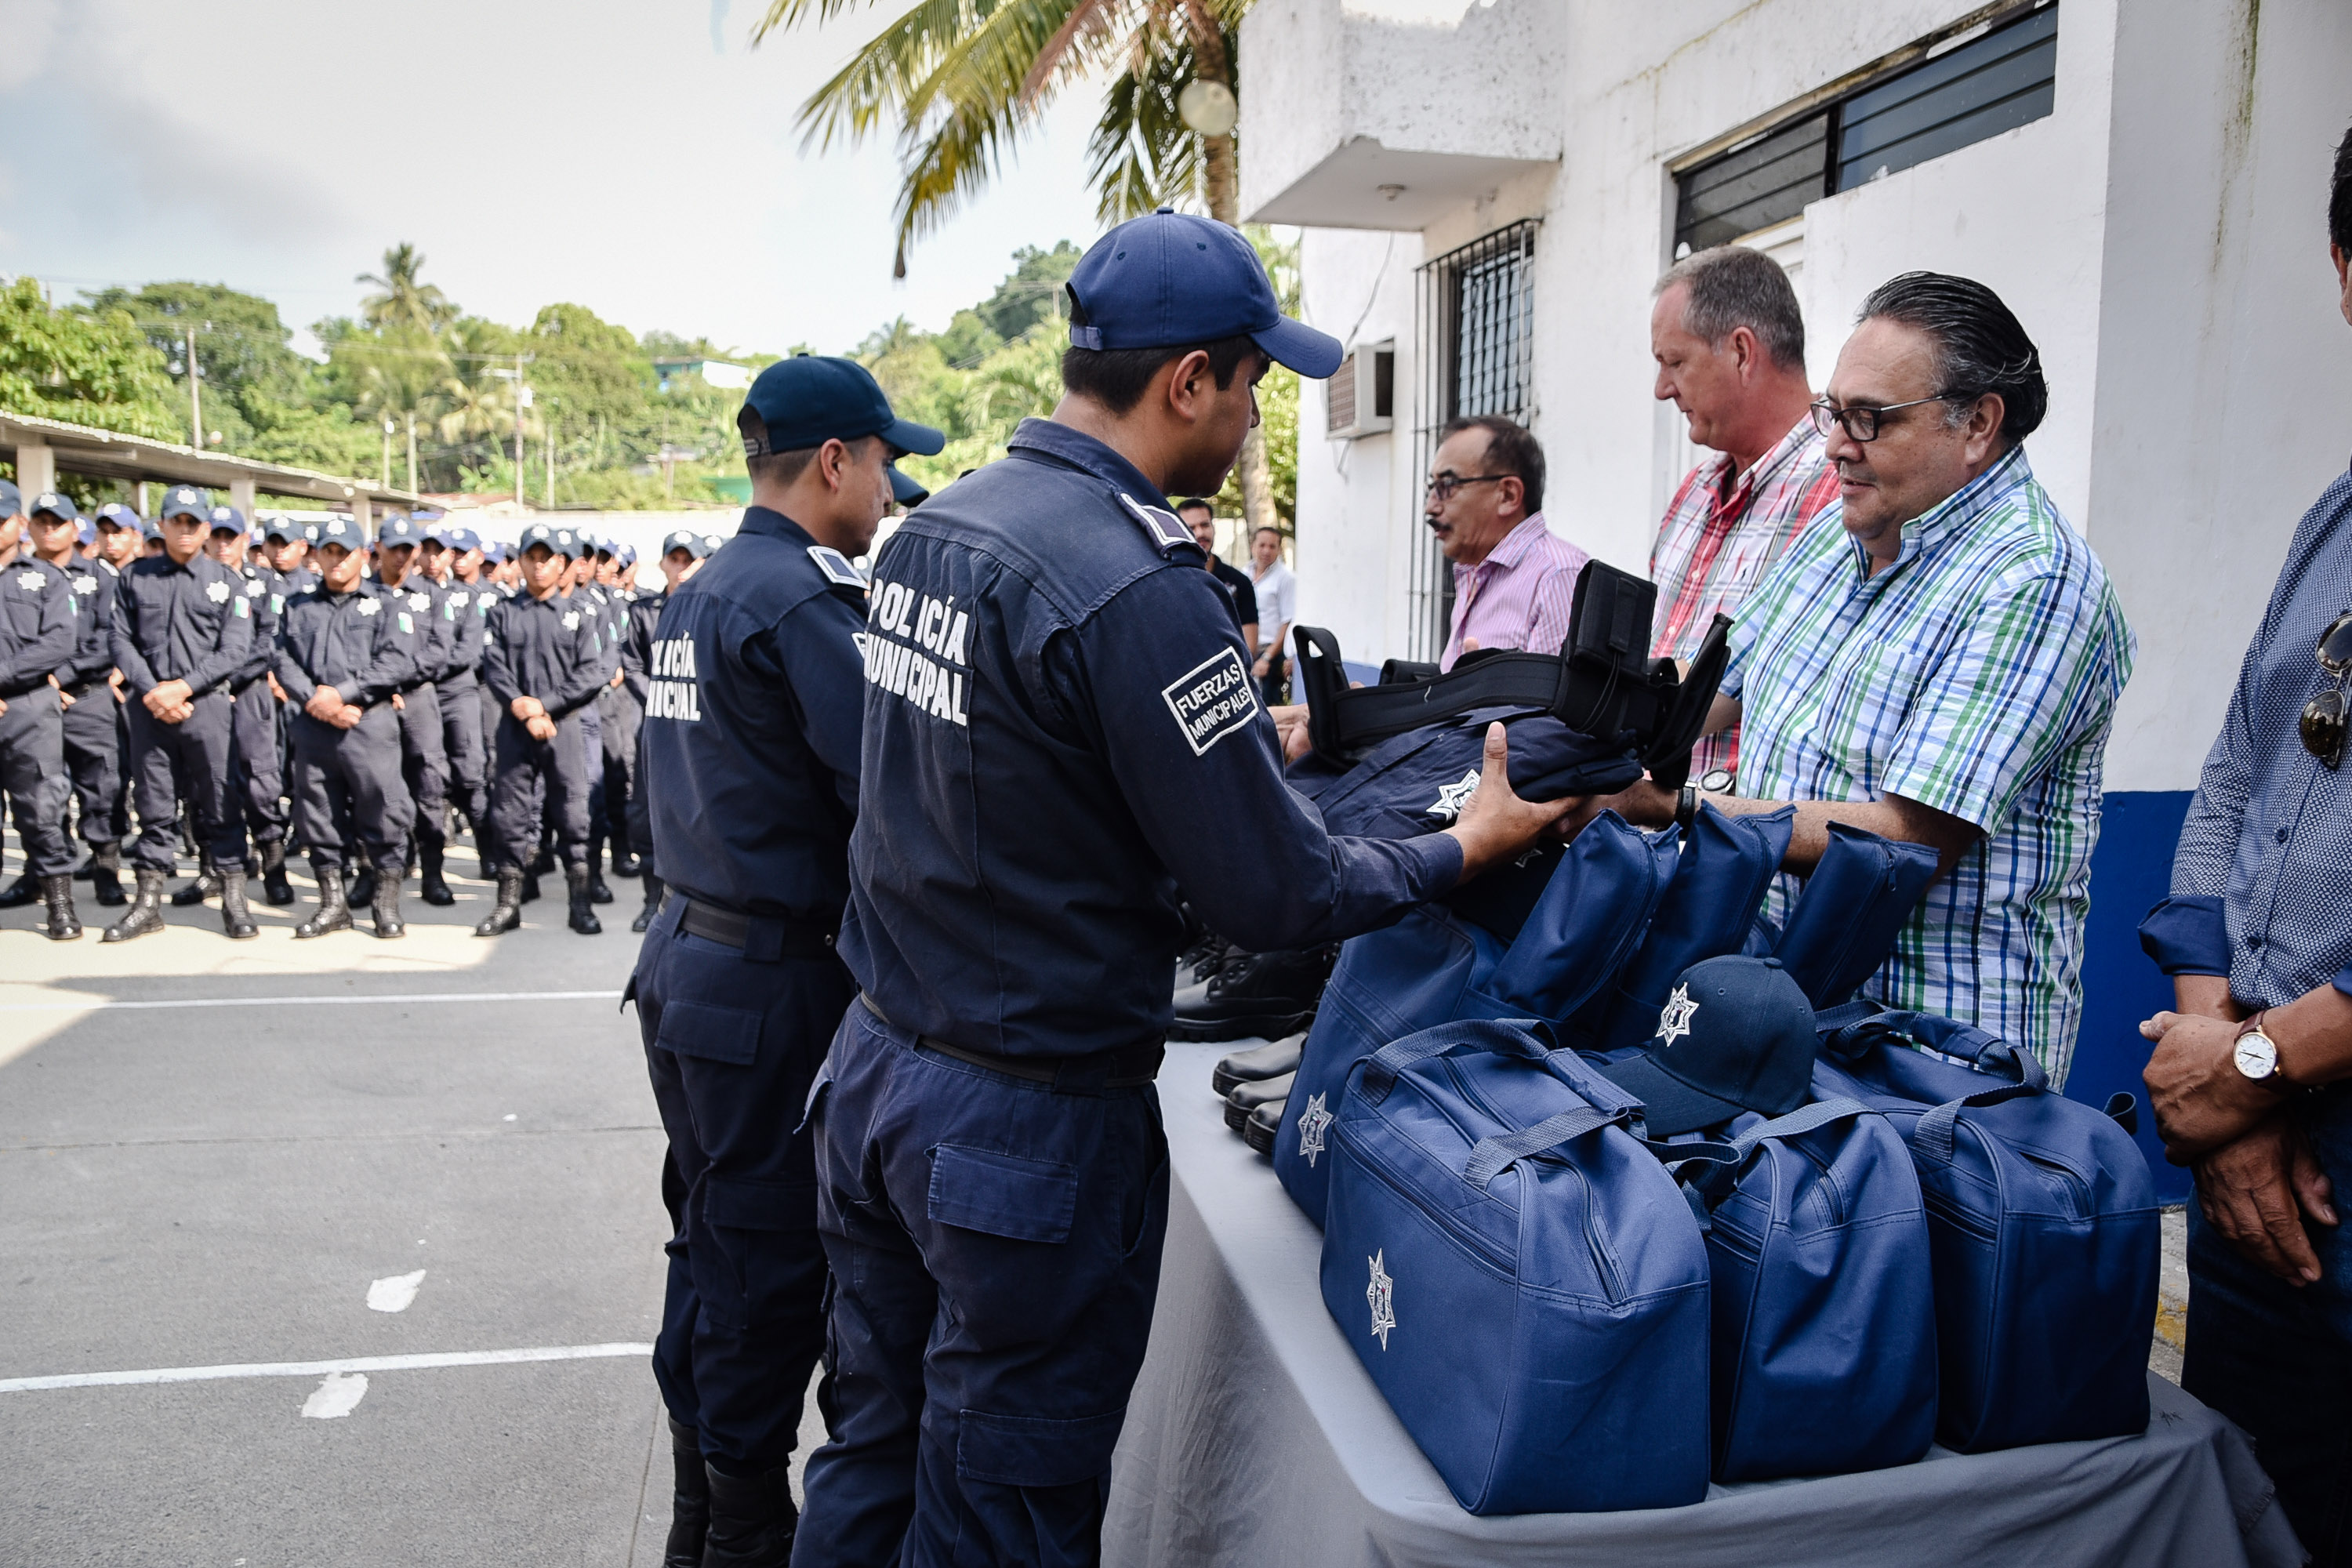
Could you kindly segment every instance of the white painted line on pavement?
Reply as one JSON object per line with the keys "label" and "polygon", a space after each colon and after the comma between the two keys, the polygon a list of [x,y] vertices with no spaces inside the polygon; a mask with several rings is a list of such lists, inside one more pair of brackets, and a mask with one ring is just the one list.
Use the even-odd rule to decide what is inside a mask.
{"label": "white painted line on pavement", "polygon": [[367,1392],[368,1381],[364,1374],[354,1373],[329,1373],[306,1400],[299,1414],[306,1418],[333,1419],[348,1416]]}
{"label": "white painted line on pavement", "polygon": [[427,1271],[420,1269],[407,1274],[379,1279],[371,1282],[366,1296],[366,1305],[373,1310],[388,1313],[404,1311],[415,1300]]}
{"label": "white painted line on pavement", "polygon": [[115,1000],[0,1004],[0,1013],[49,1012],[59,1011],[77,1012],[107,1009],[170,1009],[322,1005],[374,1005],[420,1003],[595,1000],[616,1000],[624,994],[618,990],[588,991],[412,994],[376,995],[325,995],[119,1001]]}
{"label": "white painted line on pavement", "polygon": [[102,1386],[120,1386],[258,1377],[314,1377],[341,1373],[391,1371],[649,1355],[654,1348],[650,1343],[605,1343],[600,1344],[364,1357],[303,1363],[245,1363],[0,1379],[0,1394]]}

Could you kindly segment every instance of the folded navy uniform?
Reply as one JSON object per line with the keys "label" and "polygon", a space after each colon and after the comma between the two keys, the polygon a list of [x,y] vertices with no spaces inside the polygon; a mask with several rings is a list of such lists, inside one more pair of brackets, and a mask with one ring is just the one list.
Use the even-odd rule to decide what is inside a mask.
{"label": "folded navy uniform", "polygon": [[1454,822],[1475,791],[1483,769],[1484,737],[1488,723],[1500,720],[1508,727],[1508,775],[1516,794],[1533,802],[1619,792],[1642,777],[1643,768],[1627,736],[1599,738],[1579,732],[1545,711],[1500,707],[1481,709],[1390,738],[1377,745],[1354,765],[1340,769],[1311,754],[1288,770],[1293,787],[1317,803],[1331,833],[1404,839],[1442,829]]}

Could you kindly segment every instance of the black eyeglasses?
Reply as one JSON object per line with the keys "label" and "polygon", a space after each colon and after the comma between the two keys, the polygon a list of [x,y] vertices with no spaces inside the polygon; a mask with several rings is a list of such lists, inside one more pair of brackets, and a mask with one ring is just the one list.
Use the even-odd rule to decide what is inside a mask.
{"label": "black eyeglasses", "polygon": [[1442,503],[1449,500],[1461,487],[1471,484],[1496,481],[1505,478],[1518,477],[1514,475],[1460,476],[1446,473],[1432,477],[1427,482],[1425,489],[1427,494]]}
{"label": "black eyeglasses", "polygon": [[2334,620],[2316,642],[2315,652],[2320,669],[2336,683],[2314,697],[2303,709],[2297,728],[2305,750],[2332,772],[2340,766],[2346,748],[2347,731],[2347,677],[2352,673],[2352,611]]}
{"label": "black eyeglasses", "polygon": [[1832,435],[1841,425],[1850,437],[1859,444],[1875,440],[1881,432],[1883,416],[1892,412],[1927,404],[1972,398],[1977,395],[1948,393],[1884,406],[1855,405],[1839,406],[1824,396],[1809,406],[1814,427],[1824,437]]}

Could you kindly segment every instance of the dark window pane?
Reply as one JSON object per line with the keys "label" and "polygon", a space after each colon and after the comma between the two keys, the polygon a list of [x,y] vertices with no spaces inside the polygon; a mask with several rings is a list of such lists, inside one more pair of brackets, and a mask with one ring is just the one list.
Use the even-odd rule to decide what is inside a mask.
{"label": "dark window pane", "polygon": [[1848,100],[1842,110],[1838,153],[1838,189],[1850,189],[1880,174],[1898,171],[2047,115],[2053,109],[2057,13],[2053,5]]}
{"label": "dark window pane", "polygon": [[1676,241],[1699,250],[1800,215],[1806,204],[1824,194],[1827,153],[1826,117],[1816,115],[1771,133],[1681,175]]}

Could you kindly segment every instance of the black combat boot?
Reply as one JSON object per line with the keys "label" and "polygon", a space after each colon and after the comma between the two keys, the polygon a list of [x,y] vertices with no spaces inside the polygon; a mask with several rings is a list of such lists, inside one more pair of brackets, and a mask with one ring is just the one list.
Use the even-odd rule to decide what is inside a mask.
{"label": "black combat boot", "polygon": [[401,879],[387,876],[379,878],[372,902],[372,911],[376,937],[386,939],[404,936],[404,924],[400,915],[399,903],[402,888]]}
{"label": "black combat boot", "polygon": [[231,940],[245,940],[258,937],[259,929],[251,913],[247,897],[247,872],[241,863],[218,869],[224,931]]}
{"label": "black combat boot", "polygon": [[608,904],[614,901],[614,895],[602,875],[604,839],[600,836],[591,836],[587,869],[589,896],[593,903]]}
{"label": "black combat boot", "polygon": [[188,883],[172,893],[170,901],[174,907],[186,908],[199,906],[220,892],[221,881],[218,869],[209,849],[199,852],[199,874]]}
{"label": "black combat boot", "polygon": [[25,908],[41,900],[44,895],[43,881],[28,869],[0,890],[0,909]]}
{"label": "black combat boot", "polygon": [[673,1441],[674,1491],[672,1518],[661,1568],[702,1568],[709,1511],[709,1490],[696,1428],[685,1426],[670,1416],[669,1427]]}
{"label": "black combat boot", "polygon": [[264,885],[266,900],[272,906],[284,907],[296,902],[296,894],[286,871],[286,847],[283,839],[263,842],[258,847],[259,870]]}
{"label": "black combat boot", "polygon": [[788,1488],[788,1466],[782,1464],[755,1476],[733,1477],[706,1463],[706,1481],[709,1497],[709,1523],[703,1562],[704,1568],[786,1568],[796,1531],[798,1515]]}
{"label": "black combat boot", "polygon": [[497,895],[492,911],[474,928],[476,936],[488,937],[513,931],[520,926],[522,898],[523,874],[520,868],[502,867],[497,870]]}
{"label": "black combat boot", "polygon": [[135,868],[135,893],[129,908],[121,918],[104,931],[101,940],[105,942],[123,942],[165,928],[161,908],[167,872],[162,869],[141,867]]}
{"label": "black combat boot", "polygon": [[93,844],[90,876],[95,901],[102,907],[119,907],[126,901],[120,882],[121,861],[119,842],[110,841]]}
{"label": "black combat boot", "polygon": [[74,907],[70,872],[45,876],[41,880],[47,915],[46,933],[51,940],[65,941],[78,939],[84,932]]}
{"label": "black combat boot", "polygon": [[341,868],[318,865],[314,861],[313,873],[318,889],[319,905],[313,915],[298,925],[293,933],[297,939],[309,939],[336,931],[352,930],[353,922],[347,902]]}
{"label": "black combat boot", "polygon": [[427,904],[436,907],[448,907],[456,902],[455,895],[445,880],[446,836],[436,833],[420,833],[418,837],[418,852],[422,871],[422,897]]}
{"label": "black combat boot", "polygon": [[578,934],[600,934],[603,928],[593,908],[589,871],[584,867],[566,868],[569,901],[569,926]]}
{"label": "black combat boot", "polygon": [[660,878],[648,870],[642,877],[645,892],[644,907],[631,923],[632,931],[641,933],[646,931],[658,912],[664,895],[664,885]]}
{"label": "black combat boot", "polygon": [[614,828],[611,838],[613,856],[611,870],[614,878],[635,878],[643,875],[644,862],[635,849],[625,822]]}
{"label": "black combat boot", "polygon": [[357,874],[348,885],[346,896],[349,902],[357,906],[367,906],[372,904],[378,878],[377,871],[368,852],[362,848],[357,854]]}

